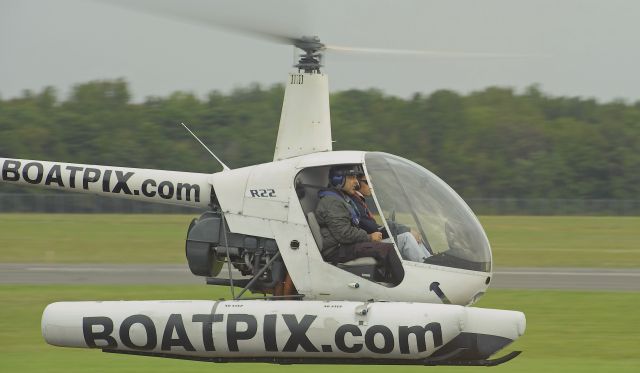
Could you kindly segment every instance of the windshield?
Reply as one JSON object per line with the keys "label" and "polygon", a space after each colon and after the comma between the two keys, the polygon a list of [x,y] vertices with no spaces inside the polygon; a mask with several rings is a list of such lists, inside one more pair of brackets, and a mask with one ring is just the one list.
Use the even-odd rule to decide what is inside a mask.
{"label": "windshield", "polygon": [[380,213],[404,260],[486,272],[491,270],[491,256],[489,242],[477,218],[459,195],[436,175],[415,163],[389,154],[372,152],[365,155],[365,163],[370,185]]}

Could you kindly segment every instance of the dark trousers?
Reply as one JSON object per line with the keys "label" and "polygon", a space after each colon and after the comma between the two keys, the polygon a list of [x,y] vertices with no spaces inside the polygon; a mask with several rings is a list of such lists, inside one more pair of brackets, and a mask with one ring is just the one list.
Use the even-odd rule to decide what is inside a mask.
{"label": "dark trousers", "polygon": [[395,283],[399,283],[403,276],[403,270],[401,262],[395,251],[393,244],[380,242],[361,242],[349,247],[341,248],[338,262],[344,263],[358,258],[367,257],[373,257],[383,269],[384,273],[382,280]]}

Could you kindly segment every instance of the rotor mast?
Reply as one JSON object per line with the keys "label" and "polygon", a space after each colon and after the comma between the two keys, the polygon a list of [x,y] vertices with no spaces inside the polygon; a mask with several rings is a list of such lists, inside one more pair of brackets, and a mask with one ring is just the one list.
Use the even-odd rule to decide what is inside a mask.
{"label": "rotor mast", "polygon": [[317,36],[295,39],[293,45],[305,52],[295,66],[298,70],[289,74],[282,109],[274,157],[275,161],[322,151],[332,151],[332,146],[329,101],[328,76],[320,72],[322,52],[326,47]]}

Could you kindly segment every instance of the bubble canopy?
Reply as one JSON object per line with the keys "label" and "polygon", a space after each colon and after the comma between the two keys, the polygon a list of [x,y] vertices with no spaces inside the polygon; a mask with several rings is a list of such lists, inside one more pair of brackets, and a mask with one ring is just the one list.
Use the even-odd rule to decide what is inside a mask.
{"label": "bubble canopy", "polygon": [[488,272],[491,270],[491,254],[489,242],[477,218],[459,195],[443,181],[434,174],[414,162],[389,154],[369,151],[365,156],[365,165],[374,200],[382,219],[386,222],[387,229],[393,237],[404,260],[469,270]]}

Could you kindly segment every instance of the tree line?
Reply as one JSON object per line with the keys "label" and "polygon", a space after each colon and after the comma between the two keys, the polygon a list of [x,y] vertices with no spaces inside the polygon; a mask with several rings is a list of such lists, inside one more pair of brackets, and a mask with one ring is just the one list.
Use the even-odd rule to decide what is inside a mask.
{"label": "tree line", "polygon": [[[569,97],[553,97],[544,93],[535,85],[520,94],[509,88],[492,87],[465,95],[443,89],[428,95],[417,94],[407,99],[386,95],[378,90],[351,90],[334,93],[330,96],[334,144],[334,150],[360,150],[383,151],[410,159],[424,166],[441,177],[465,198],[506,198],[638,199],[640,192],[640,102],[632,103],[617,101],[602,103],[592,99]],[[202,99],[191,93],[176,92],[166,97],[150,97],[141,103],[133,103],[125,80],[91,81],[76,85],[65,100],[60,100],[55,89],[48,87],[37,93],[26,91],[20,98],[0,99],[0,156],[5,157],[200,172],[217,172],[222,168],[179,125],[183,121],[231,168],[272,161],[284,91],[282,84],[269,87],[253,85],[226,93],[213,91]],[[15,187],[0,184],[0,192],[15,191]]]}

